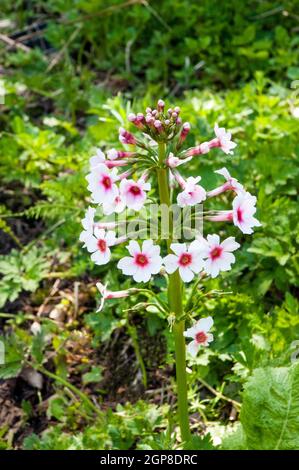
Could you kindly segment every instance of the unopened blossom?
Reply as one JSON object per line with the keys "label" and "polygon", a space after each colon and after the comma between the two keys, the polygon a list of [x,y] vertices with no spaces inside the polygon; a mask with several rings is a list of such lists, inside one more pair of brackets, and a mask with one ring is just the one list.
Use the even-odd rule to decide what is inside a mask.
{"label": "unopened blossom", "polygon": [[178,268],[180,276],[184,282],[189,282],[193,279],[195,274],[199,273],[202,269],[204,265],[200,250],[201,248],[200,243],[196,240],[192,241],[187,249],[186,243],[172,243],[170,247],[174,254],[168,254],[163,260],[164,265],[167,273],[171,274],[177,270]]}
{"label": "unopened blossom", "polygon": [[194,156],[198,155],[202,155],[207,154],[210,150],[209,142],[204,142],[199,145],[195,147],[193,147],[187,150],[186,154],[191,157]]}
{"label": "unopened blossom", "polygon": [[213,334],[209,333],[210,330],[213,325],[213,320],[211,316],[201,319],[197,322],[191,327],[184,332],[184,336],[193,339],[187,346],[187,350],[191,356],[195,357],[199,350],[201,346],[208,346],[211,341],[213,341]]}
{"label": "unopened blossom", "polygon": [[170,153],[166,160],[166,163],[169,168],[175,168],[190,161],[193,158],[191,157],[186,157],[188,158],[181,159],[173,155],[173,153]]}
{"label": "unopened blossom", "polygon": [[189,122],[185,122],[182,127],[182,129],[179,138],[179,143],[182,144],[185,140],[190,131],[191,127],[190,123]]}
{"label": "unopened blossom", "polygon": [[130,276],[137,282],[148,282],[153,274],[157,274],[160,270],[162,265],[162,259],[160,255],[160,246],[154,245],[152,240],[145,240],[142,245],[142,249],[136,240],[131,240],[127,247],[130,255],[123,258],[119,261],[117,267],[122,270],[123,274]]}
{"label": "unopened blossom", "polygon": [[232,177],[228,171],[225,167],[215,171],[215,173],[217,173],[223,176],[226,180],[226,182],[222,185],[207,193],[208,198],[209,197],[213,197],[218,195],[226,191],[231,190],[236,192],[237,193],[244,191],[243,185],[239,183],[237,179]]}
{"label": "unopened blossom", "polygon": [[207,240],[202,237],[199,241],[200,247],[200,254],[204,260],[204,271],[213,278],[217,277],[220,271],[227,271],[231,269],[231,264],[235,263],[235,256],[231,253],[236,250],[240,247],[240,244],[236,242],[234,237],[229,237],[220,244],[220,237],[216,234],[211,235],[207,235]]}
{"label": "unopened blossom", "polygon": [[141,177],[138,181],[130,180],[126,179],[126,178],[121,181],[120,186],[120,194],[124,201],[127,207],[136,211],[139,211],[143,206],[146,199],[146,191],[150,191],[151,187],[150,183],[148,183]]}
{"label": "unopened blossom", "polygon": [[136,154],[135,152],[123,151],[116,150],[115,148],[114,148],[107,151],[107,158],[112,161],[117,159],[128,158],[132,156],[135,156]]}
{"label": "unopened blossom", "polygon": [[118,194],[118,189],[115,183],[118,178],[116,169],[109,170],[104,164],[100,164],[93,168],[86,178],[88,182],[88,188],[92,195],[93,201],[100,204],[104,202],[113,201]]}
{"label": "unopened blossom", "polygon": [[123,128],[120,128],[119,131],[119,139],[121,143],[126,144],[136,145],[136,140],[133,134]]}
{"label": "unopened blossom", "polygon": [[254,216],[256,209],[256,197],[247,192],[242,192],[236,196],[233,201],[233,207],[232,216],[234,225],[238,227],[244,234],[252,234],[253,232],[252,227],[258,227],[262,225]]}
{"label": "unopened blossom", "polygon": [[176,178],[183,189],[183,191],[177,195],[177,203],[179,207],[192,206],[200,203],[206,199],[206,193],[205,189],[201,186],[197,184],[201,179],[201,176],[195,177],[189,177],[185,182],[176,172]]}
{"label": "unopened blossom", "polygon": [[218,124],[216,122],[214,129],[215,135],[216,133],[216,138],[211,141],[210,140],[209,146],[210,148],[219,147],[223,150],[224,153],[229,154],[233,154],[232,150],[236,147],[237,144],[231,140],[231,134],[230,132],[226,132],[225,128],[219,128]]}
{"label": "unopened blossom", "polygon": [[107,284],[105,285],[99,282],[96,285],[101,295],[101,300],[100,305],[96,312],[98,312],[102,310],[105,302],[105,300],[112,299],[116,299],[128,297],[130,295],[138,293],[141,290],[137,288],[132,288],[124,290],[116,291],[111,291],[107,289]]}
{"label": "unopened blossom", "polygon": [[85,245],[88,251],[92,253],[91,258],[95,264],[100,265],[107,264],[109,261],[111,256],[110,247],[116,244],[116,236],[114,231],[110,231],[106,232],[104,229],[100,229],[96,226],[93,234],[88,237],[85,241]]}
{"label": "unopened blossom", "polygon": [[94,225],[94,218],[96,210],[96,209],[93,208],[89,206],[85,213],[85,217],[81,220],[82,225],[84,229],[80,234],[79,240],[85,243],[88,238],[92,235],[93,235]]}

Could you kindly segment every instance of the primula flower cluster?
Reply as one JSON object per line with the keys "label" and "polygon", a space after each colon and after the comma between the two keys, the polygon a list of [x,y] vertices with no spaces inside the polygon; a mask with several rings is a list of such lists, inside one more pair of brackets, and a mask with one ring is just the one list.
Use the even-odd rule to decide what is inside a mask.
{"label": "primula flower cluster", "polygon": [[[182,121],[179,107],[170,108],[166,110],[164,100],[159,100],[155,109],[147,108],[145,113],[129,114],[128,121],[138,130],[138,135],[121,127],[119,131],[119,141],[126,147],[122,149],[110,149],[105,153],[98,149],[90,159],[90,171],[86,178],[91,196],[92,203],[101,206],[104,214],[120,213],[127,209],[138,212],[147,204],[148,194],[156,185],[156,177],[150,182],[151,175],[155,175],[154,168],[161,168],[158,151],[160,142],[166,145],[166,154],[162,166],[167,170],[176,199],[177,205],[181,208],[203,203],[208,204],[209,199],[220,196],[227,191],[235,195],[228,210],[208,211],[203,218],[212,222],[231,222],[244,234],[253,234],[253,228],[261,225],[254,216],[256,211],[256,197],[247,192],[241,183],[224,168],[214,171],[225,179],[224,183],[211,190],[207,190],[202,183],[201,176],[197,174],[184,178],[177,168],[188,163],[192,158],[207,158],[207,154],[213,149],[220,149],[227,155],[232,153],[237,144],[232,141],[231,133],[216,124],[214,128],[215,136],[210,140],[188,149],[183,148],[191,128],[190,124]],[[151,277],[160,273],[172,274],[177,270],[183,282],[189,283],[203,273],[214,278],[221,272],[230,270],[235,261],[234,253],[240,246],[232,236],[221,241],[218,234],[209,234],[205,237],[199,236],[189,244],[172,240],[169,253],[164,253],[161,246],[150,239],[139,243],[135,240],[128,241],[125,237],[117,238],[116,234],[108,224],[94,221],[95,208],[89,207],[82,222],[83,228],[80,238],[95,263],[101,265],[108,263],[111,257],[111,247],[121,243],[127,243],[126,247],[128,255],[119,260],[117,266],[124,275],[132,277],[136,283],[147,283]],[[193,355],[201,345],[206,346],[213,338],[209,331],[213,323],[213,319],[209,317],[200,321],[186,331],[186,336],[193,338],[188,349]],[[101,309],[105,299],[125,297],[129,295],[130,290],[118,291],[114,293],[101,284],[97,284],[102,295]]]}

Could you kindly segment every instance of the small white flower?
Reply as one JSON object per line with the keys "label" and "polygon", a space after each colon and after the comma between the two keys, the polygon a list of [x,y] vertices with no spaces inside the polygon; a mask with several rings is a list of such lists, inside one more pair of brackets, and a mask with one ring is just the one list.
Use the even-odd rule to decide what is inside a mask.
{"label": "small white flower", "polygon": [[91,190],[93,201],[97,203],[101,204],[105,202],[113,202],[115,198],[119,193],[118,188],[115,183],[118,178],[116,169],[109,170],[104,164],[100,164],[93,168],[86,178],[88,182],[88,188],[90,192]]}
{"label": "small white flower", "polygon": [[136,240],[131,240],[127,247],[128,250],[131,256],[126,256],[119,261],[117,267],[122,270],[123,274],[127,275],[131,275],[136,282],[148,282],[153,274],[157,274],[160,270],[162,265],[162,259],[160,255],[160,247],[153,244],[153,240],[144,240],[141,249]]}
{"label": "small white flower", "polygon": [[150,183],[145,182],[141,177],[137,182],[131,179],[123,179],[120,184],[120,193],[127,207],[136,211],[139,211],[143,206],[146,199],[146,191],[150,191],[151,187]]}
{"label": "small white flower", "polygon": [[96,227],[94,230],[94,234],[90,234],[90,236],[85,239],[85,245],[88,251],[92,253],[91,258],[94,263],[98,265],[102,265],[107,264],[110,260],[111,256],[111,252],[109,247],[115,245],[116,241],[116,236],[114,231],[110,231],[106,232],[104,229],[100,229]]}
{"label": "small white flower", "polygon": [[206,199],[206,193],[205,189],[201,186],[197,184],[201,179],[202,178],[199,176],[195,178],[193,177],[188,177],[184,185],[184,190],[178,194],[177,199],[177,204],[181,207],[189,206],[193,206],[200,203]]}
{"label": "small white flower", "polygon": [[81,233],[79,239],[80,241],[85,243],[88,238],[93,235],[94,225],[94,216],[96,211],[97,210],[91,207],[88,207],[87,211],[85,212],[85,216],[81,221],[82,225],[84,229]]}
{"label": "small white flower", "polygon": [[220,271],[227,271],[231,269],[231,264],[235,262],[235,256],[231,253],[236,250],[240,247],[240,244],[236,242],[234,237],[229,237],[220,244],[220,237],[216,234],[208,235],[206,241],[203,237],[199,242],[201,246],[200,250],[201,256],[205,259],[204,264],[204,269],[207,274],[211,275],[212,278],[214,278],[218,275]]}
{"label": "small white flower", "polygon": [[233,221],[234,225],[238,227],[244,234],[252,234],[253,232],[252,227],[258,227],[262,224],[253,216],[256,211],[255,203],[256,205],[256,197],[247,192],[242,192],[235,197],[233,201]]}
{"label": "small white flower", "polygon": [[237,145],[236,143],[231,140],[231,134],[230,132],[226,132],[225,128],[219,128],[218,124],[216,122],[214,129],[218,142],[218,146],[222,149],[224,153],[229,154],[233,154],[232,149],[234,149]]}
{"label": "small white flower", "polygon": [[170,247],[174,254],[170,254],[166,256],[163,260],[167,273],[172,274],[177,269],[179,269],[179,273],[181,277],[184,282],[190,282],[194,278],[194,274],[198,273],[202,270],[204,263],[202,257],[200,253],[201,246],[199,241],[196,240],[189,244],[188,249],[185,243],[172,243]]}
{"label": "small white flower", "polygon": [[184,336],[187,337],[193,338],[193,341],[190,342],[187,347],[187,351],[194,357],[195,357],[201,345],[202,346],[208,346],[211,341],[213,341],[213,334],[209,333],[209,331],[213,325],[213,320],[211,316],[204,318],[202,318],[191,327],[184,332]]}

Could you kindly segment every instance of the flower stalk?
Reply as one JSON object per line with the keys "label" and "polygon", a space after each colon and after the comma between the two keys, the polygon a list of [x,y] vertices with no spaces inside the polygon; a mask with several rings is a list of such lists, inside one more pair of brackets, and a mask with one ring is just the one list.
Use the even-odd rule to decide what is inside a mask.
{"label": "flower stalk", "polygon": [[[168,294],[169,310],[175,314],[176,320],[173,326],[173,331],[175,346],[176,378],[177,385],[178,413],[179,422],[182,440],[186,442],[191,438],[190,430],[188,408],[187,388],[186,365],[186,351],[184,333],[185,328],[184,321],[179,320],[182,316],[183,312],[182,297],[182,285],[178,269],[175,272],[169,275]],[[165,167],[166,149],[165,143],[160,142],[158,147],[159,159],[159,168],[157,168],[158,185],[159,189],[160,203],[170,206],[171,202],[170,200],[168,178],[168,171]],[[169,254],[171,253],[172,233],[172,217],[170,213],[169,228],[169,237],[167,240],[167,249]]]}

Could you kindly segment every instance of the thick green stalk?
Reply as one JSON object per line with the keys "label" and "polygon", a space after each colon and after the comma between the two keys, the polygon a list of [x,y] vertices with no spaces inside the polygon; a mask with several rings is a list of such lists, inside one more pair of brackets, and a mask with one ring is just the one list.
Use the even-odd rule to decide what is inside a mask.
{"label": "thick green stalk", "polygon": [[[170,309],[175,315],[177,320],[173,326],[173,330],[175,345],[176,375],[178,403],[178,414],[182,440],[187,442],[191,436],[190,432],[188,410],[187,388],[186,367],[186,355],[185,340],[183,335],[185,327],[184,321],[178,320],[182,315],[183,311],[182,302],[182,285],[178,270],[169,275],[168,292],[168,300]],[[168,175],[168,171],[165,167],[164,163],[165,157],[165,143],[159,143],[159,158],[160,168],[157,169],[157,173],[160,199],[160,203],[169,206],[171,204],[169,192]],[[169,236],[167,240],[168,253],[172,253],[170,247],[172,240],[172,217],[170,213],[169,220]]]}

